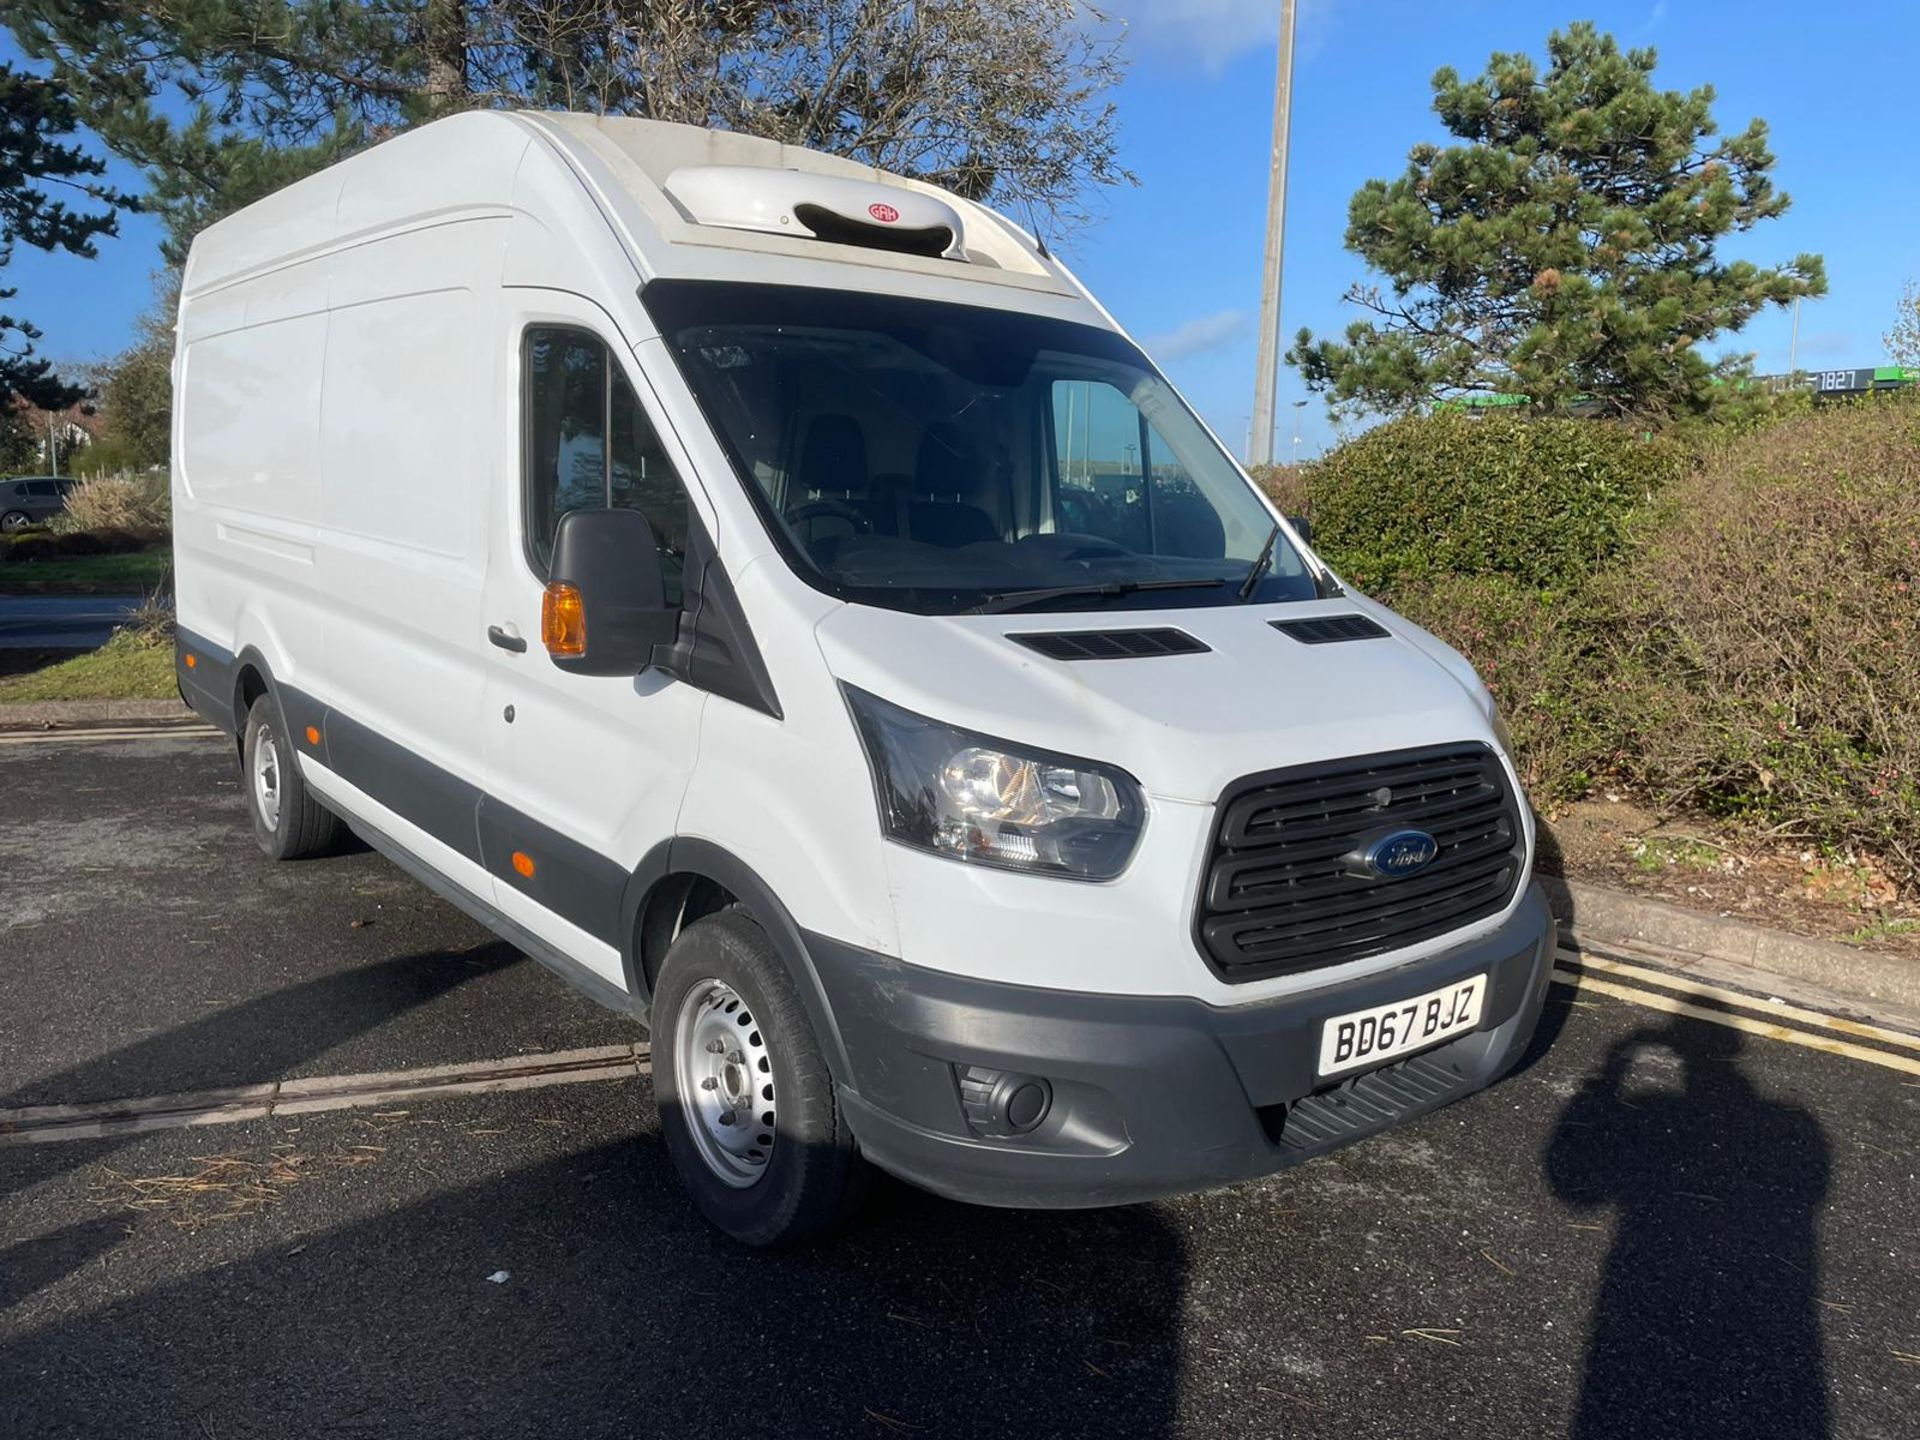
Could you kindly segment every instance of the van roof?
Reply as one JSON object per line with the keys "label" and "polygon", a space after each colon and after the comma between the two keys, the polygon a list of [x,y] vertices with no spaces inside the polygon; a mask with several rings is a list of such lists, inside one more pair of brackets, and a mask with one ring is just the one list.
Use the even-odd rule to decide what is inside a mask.
{"label": "van roof", "polygon": [[[219,221],[195,239],[182,293],[206,291],[424,220],[526,209],[525,164],[564,168],[617,232],[644,280],[662,276],[737,277],[749,256],[794,278],[825,264],[811,284],[883,283],[882,271],[911,286],[916,274],[950,291],[955,281],[1006,287],[1090,306],[1091,297],[1041,243],[992,209],[932,185],[847,159],[746,134],[640,119],[545,111],[480,111],[449,117],[373,147]],[[544,215],[542,221],[561,230],[572,217]],[[844,266],[863,267],[870,280],[847,275]]]}

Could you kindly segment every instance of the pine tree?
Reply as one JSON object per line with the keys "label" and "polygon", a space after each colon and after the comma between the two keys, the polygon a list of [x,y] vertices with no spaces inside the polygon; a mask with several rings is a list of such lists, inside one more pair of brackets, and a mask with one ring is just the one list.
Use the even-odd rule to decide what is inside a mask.
{"label": "pine tree", "polygon": [[1774,164],[1763,121],[1718,140],[1711,86],[1684,93],[1654,89],[1652,49],[1621,51],[1613,38],[1582,22],[1550,36],[1545,74],[1527,54],[1496,53],[1482,76],[1466,81],[1448,67],[1433,76],[1434,109],[1456,145],[1416,144],[1402,177],[1368,181],[1351,200],[1346,245],[1386,281],[1352,286],[1345,297],[1374,316],[1349,326],[1342,343],[1301,331],[1287,359],[1340,410],[1392,413],[1473,391],[1524,395],[1540,411],[1580,398],[1608,413],[1654,416],[1711,410],[1746,360],[1705,358],[1701,344],[1741,328],[1764,307],[1826,292],[1823,261],[1807,254],[1775,269],[1717,257],[1716,241],[1784,213],[1790,200],[1769,178]]}
{"label": "pine tree", "polygon": [[[96,255],[96,238],[117,233],[116,208],[130,202],[103,182],[106,165],[68,140],[78,128],[74,107],[53,84],[8,65],[0,65],[0,271],[6,268],[18,243],[90,258]],[[32,343],[42,338],[42,331],[23,317],[0,313],[0,407],[9,415],[20,397],[40,410],[62,410],[82,399],[84,389],[57,376],[50,361],[35,354]],[[48,189],[55,186],[104,209],[75,209]],[[0,305],[15,298],[16,289],[0,287]]]}

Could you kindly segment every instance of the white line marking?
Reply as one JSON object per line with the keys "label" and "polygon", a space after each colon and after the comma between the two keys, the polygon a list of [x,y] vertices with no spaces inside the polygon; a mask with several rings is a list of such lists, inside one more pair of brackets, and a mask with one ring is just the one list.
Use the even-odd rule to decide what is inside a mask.
{"label": "white line marking", "polygon": [[118,742],[135,740],[177,738],[188,739],[227,738],[211,727],[194,725],[177,725],[140,728],[103,728],[80,730],[54,729],[0,733],[0,746]]}
{"label": "white line marking", "polygon": [[182,1094],[0,1111],[0,1146],[120,1135],[341,1109],[378,1107],[397,1102],[631,1078],[650,1073],[650,1048],[643,1043],[548,1053],[395,1072],[314,1077]]}

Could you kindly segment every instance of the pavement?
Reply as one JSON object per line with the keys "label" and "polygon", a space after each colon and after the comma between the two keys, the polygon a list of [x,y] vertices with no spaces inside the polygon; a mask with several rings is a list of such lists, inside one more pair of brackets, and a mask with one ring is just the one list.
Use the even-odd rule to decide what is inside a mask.
{"label": "pavement", "polygon": [[[26,1435],[586,1436],[648,1434],[891,1436],[1911,1436],[1920,1431],[1920,1049],[1912,1038],[1600,957],[1571,957],[1524,1068],[1493,1090],[1268,1181],[1160,1204],[1077,1214],[974,1210],[885,1184],[856,1230],[800,1253],[747,1253],[710,1230],[682,1199],[661,1144],[638,1030],[584,1000],[366,851],[273,867],[252,847],[228,741],[184,736],[0,744],[0,1116],[250,1085],[298,1095],[343,1076],[496,1075],[480,1062],[515,1061],[519,1079],[315,1109],[56,1140],[0,1132],[0,1433]],[[579,1053],[638,1056],[613,1079],[554,1073],[551,1058]]]}
{"label": "pavement", "polygon": [[115,629],[145,602],[140,595],[64,596],[34,596],[0,595],[0,649],[54,650],[59,649],[94,649],[105,643]]}

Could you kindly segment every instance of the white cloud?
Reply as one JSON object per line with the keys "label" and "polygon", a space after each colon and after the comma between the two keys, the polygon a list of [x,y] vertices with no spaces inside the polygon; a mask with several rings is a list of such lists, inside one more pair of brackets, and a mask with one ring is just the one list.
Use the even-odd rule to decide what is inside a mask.
{"label": "white cloud", "polygon": [[1174,361],[1226,347],[1242,339],[1252,329],[1251,318],[1241,310],[1229,309],[1187,321],[1171,330],[1148,338],[1144,344],[1149,354],[1161,361]]}
{"label": "white cloud", "polygon": [[[1131,32],[1131,50],[1136,59],[1161,56],[1183,62],[1197,61],[1209,70],[1216,70],[1248,49],[1272,45],[1278,36],[1280,6],[1272,0],[1102,0],[1100,7],[1110,20],[1126,22]],[[1301,58],[1312,54],[1324,9],[1331,0],[1301,0],[1296,35]]]}

